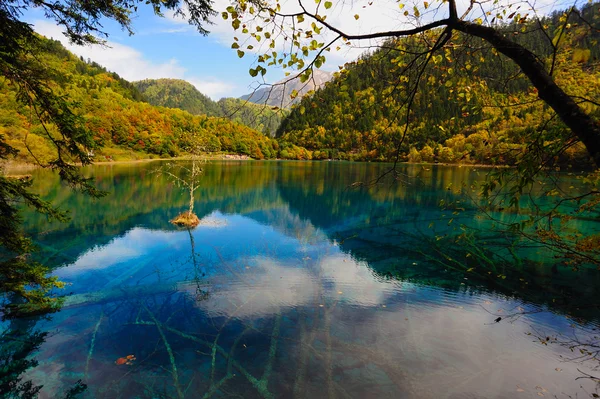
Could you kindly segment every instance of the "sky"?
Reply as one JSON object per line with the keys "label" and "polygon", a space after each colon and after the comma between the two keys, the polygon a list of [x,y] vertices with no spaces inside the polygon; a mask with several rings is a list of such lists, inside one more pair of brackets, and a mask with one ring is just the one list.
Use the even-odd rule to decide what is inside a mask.
{"label": "sky", "polygon": [[88,58],[117,73],[129,81],[160,78],[173,78],[187,80],[202,92],[214,99],[232,96],[240,96],[250,91],[249,87],[254,79],[249,76],[248,71],[253,61],[249,58],[239,59],[235,51],[223,43],[222,37],[215,34],[202,36],[191,26],[167,17],[162,18],[155,15],[148,9],[144,10],[140,7],[140,13],[135,17],[132,26],[135,34],[130,35],[116,24],[109,22],[105,23],[105,30],[109,35],[107,42],[108,47],[96,46],[76,46],[69,43],[58,26],[51,20],[44,19],[42,14],[27,16],[37,32],[60,41],[71,51],[77,55]]}
{"label": "sky", "polygon": [[[245,41],[239,31],[235,32],[231,26],[231,20],[224,21],[220,15],[229,4],[229,0],[214,0],[213,7],[217,13],[208,29],[211,33],[204,37],[184,20],[167,11],[163,17],[156,16],[149,7],[140,6],[137,14],[133,16],[133,36],[111,21],[103,21],[104,31],[108,34],[107,47],[95,46],[77,46],[70,44],[54,21],[45,18],[41,9],[29,9],[25,15],[25,20],[33,25],[36,32],[60,41],[75,54],[94,61],[130,81],[161,78],[173,78],[187,80],[203,93],[215,100],[224,97],[238,97],[251,92],[262,83],[273,83],[285,77],[284,70],[272,66],[261,80],[250,76],[248,70],[256,65],[257,51],[246,51],[247,55],[240,59],[231,46],[234,35]],[[328,22],[350,33],[365,33],[411,27],[441,16],[432,5],[419,20],[404,16],[405,11],[412,8],[412,3],[407,3],[405,8],[401,9],[396,1],[386,1],[354,0],[351,7],[342,1],[332,0],[333,6],[325,12],[321,7],[321,14],[326,13]],[[330,71],[337,70],[338,66],[355,59],[370,46],[377,43],[362,41],[327,54],[328,60],[322,69]],[[282,10],[287,11],[298,11],[297,0],[282,0]],[[314,2],[306,1],[307,7],[316,7]],[[331,34],[326,34],[320,41],[331,39]],[[282,41],[276,49],[283,51]],[[361,15],[358,20],[353,17],[357,13]],[[307,20],[304,27],[309,29]]]}
{"label": "sky", "polygon": [[[251,92],[262,82],[250,76],[248,70],[256,64],[257,54],[250,52],[241,60],[231,46],[234,35],[241,36],[231,28],[231,20],[223,21],[220,14],[229,4],[222,0],[216,0],[214,6],[218,13],[212,20],[216,23],[207,27],[212,32],[205,36],[200,35],[192,25],[170,13],[165,13],[164,17],[156,16],[149,7],[139,7],[139,12],[134,16],[132,26],[135,33],[131,36],[112,21],[104,21],[104,30],[109,36],[107,40],[108,47],[94,46],[77,46],[70,44],[54,21],[44,18],[43,12],[38,9],[29,10],[25,17],[38,33],[62,42],[72,53],[92,60],[130,81],[158,78],[174,78],[187,80],[203,93],[216,100],[223,97],[238,97]],[[334,56],[322,69],[326,70],[338,70],[337,66],[355,58],[364,50],[351,48],[343,50]],[[270,68],[264,78],[266,83],[273,83],[285,77],[283,69]]]}

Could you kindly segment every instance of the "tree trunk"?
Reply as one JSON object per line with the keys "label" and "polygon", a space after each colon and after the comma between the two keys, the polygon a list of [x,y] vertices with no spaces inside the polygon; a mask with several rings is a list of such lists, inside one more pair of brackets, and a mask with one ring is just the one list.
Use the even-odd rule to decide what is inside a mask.
{"label": "tree trunk", "polygon": [[190,195],[189,210],[188,214],[191,216],[193,214],[194,202],[194,187],[193,182],[190,186]]}
{"label": "tree trunk", "polygon": [[493,28],[459,20],[450,25],[455,29],[466,34],[481,38],[488,42],[498,51],[508,57],[516,63],[538,91],[538,96],[552,108],[562,120],[581,141],[586,147],[596,166],[600,168],[600,124],[582,110],[573,99],[560,88],[546,71],[545,67],[531,51],[505,37],[502,33]]}

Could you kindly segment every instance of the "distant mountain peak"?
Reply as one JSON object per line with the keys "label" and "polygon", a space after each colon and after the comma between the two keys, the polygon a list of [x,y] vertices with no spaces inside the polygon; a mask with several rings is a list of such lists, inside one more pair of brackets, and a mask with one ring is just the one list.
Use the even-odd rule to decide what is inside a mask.
{"label": "distant mountain peak", "polygon": [[[333,78],[333,73],[319,70],[314,70],[308,81],[303,83],[298,76],[294,77],[287,77],[271,85],[259,88],[253,92],[245,95],[240,98],[254,103],[280,107],[281,108],[287,108],[299,102],[304,95],[311,91],[316,90],[322,86]],[[294,90],[299,94],[292,100],[291,95]]]}
{"label": "distant mountain peak", "polygon": [[279,124],[282,116],[270,109],[260,105],[247,103],[237,98],[224,98],[216,102],[200,92],[190,83],[184,80],[162,78],[164,79],[149,79],[133,82],[136,88],[143,94],[150,104],[171,108],[178,108],[196,115],[205,115],[225,118],[248,126],[267,135],[273,135]]}

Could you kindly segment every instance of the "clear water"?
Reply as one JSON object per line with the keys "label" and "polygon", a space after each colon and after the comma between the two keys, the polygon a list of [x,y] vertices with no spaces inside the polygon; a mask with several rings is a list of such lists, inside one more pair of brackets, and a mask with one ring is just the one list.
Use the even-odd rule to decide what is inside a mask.
{"label": "clear water", "polygon": [[[60,225],[28,213],[26,225],[42,249],[40,258],[55,267],[55,274],[70,284],[64,308],[49,318],[6,323],[5,331],[26,337],[36,331],[47,331],[43,344],[29,354],[39,362],[22,377],[41,386],[40,398],[60,397],[80,379],[87,385],[83,398],[206,398],[210,397],[287,398],[513,398],[587,396],[595,387],[577,371],[592,372],[593,362],[567,361],[574,353],[559,344],[541,344],[536,336],[587,337],[594,334],[600,313],[589,305],[597,296],[600,281],[593,270],[551,272],[552,261],[542,250],[531,249],[529,255],[539,262],[518,269],[504,264],[499,277],[448,268],[441,263],[445,249],[432,246],[461,231],[461,224],[483,228],[487,226],[467,199],[451,189],[483,178],[484,169],[409,166],[402,182],[365,189],[350,189],[351,182],[372,180],[385,170],[385,165],[336,163],[266,162],[210,162],[196,195],[195,210],[203,223],[193,230],[175,228],[168,220],[186,208],[188,195],[165,177],[152,173],[161,163],[99,166],[87,170],[99,187],[112,193],[98,201],[68,191],[51,173],[36,172],[38,191],[71,212],[72,222]],[[115,364],[128,355],[136,356],[129,364]],[[591,221],[583,228],[598,229]],[[447,251],[458,250],[449,243]]]}

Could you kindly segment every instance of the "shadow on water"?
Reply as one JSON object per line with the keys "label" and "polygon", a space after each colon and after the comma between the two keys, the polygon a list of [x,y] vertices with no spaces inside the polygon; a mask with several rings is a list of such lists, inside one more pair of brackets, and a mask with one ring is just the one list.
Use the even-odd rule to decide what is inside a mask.
{"label": "shadow on water", "polygon": [[[387,184],[368,190],[349,189],[349,184],[358,181],[368,181],[379,176],[386,166],[328,162],[318,163],[285,162],[239,163],[208,164],[196,206],[198,216],[202,218],[215,212],[246,215],[261,223],[271,226],[293,237],[310,237],[317,229],[326,233],[329,240],[338,242],[342,250],[363,261],[380,275],[459,291],[467,287],[509,295],[592,321],[600,315],[595,293],[600,285],[600,275],[590,268],[575,272],[565,268],[556,269],[554,259],[541,259],[535,247],[519,255],[528,261],[497,255],[508,250],[515,238],[496,233],[476,219],[476,211],[468,201],[448,188],[472,184],[486,173],[475,169],[410,166],[406,168],[407,179],[404,183]],[[103,246],[136,227],[170,231],[175,228],[167,222],[185,207],[187,195],[163,177],[152,173],[157,167],[150,165],[97,166],[93,173],[99,188],[112,192],[108,198],[97,200],[71,194],[53,178],[38,179],[39,190],[66,209],[73,210],[70,224],[46,224],[40,216],[28,218],[28,227],[36,236],[42,251],[42,261],[59,266],[71,263],[91,248]],[[480,230],[466,241],[458,227],[463,224],[475,227]],[[474,248],[488,247],[489,265],[478,256],[471,257]],[[442,200],[445,204],[460,202],[461,213],[439,207]],[[285,218],[278,211],[283,207],[289,208]],[[450,253],[457,262],[443,258]]]}
{"label": "shadow on water", "polygon": [[[65,307],[49,321],[31,320],[25,335],[43,340],[31,347],[26,357],[40,346],[38,365],[26,375],[44,386],[40,396],[49,398],[81,380],[89,385],[86,397],[102,398],[265,397],[401,397],[438,398],[513,397],[516,393],[560,396],[577,388],[578,364],[553,365],[570,352],[561,347],[544,348],[525,335],[534,328],[560,335],[576,324],[582,330],[595,327],[600,317],[595,303],[600,281],[595,270],[556,270],[550,260],[533,247],[514,257],[511,237],[493,232],[461,194],[449,188],[467,186],[484,175],[475,169],[406,167],[407,182],[360,190],[347,189],[351,183],[376,178],[386,165],[287,162],[209,163],[194,208],[204,223],[195,230],[178,230],[167,222],[187,206],[187,195],[161,176],[151,173],[155,164],[101,166],[89,170],[100,189],[113,193],[100,201],[73,195],[52,176],[39,172],[37,190],[73,213],[70,224],[48,224],[37,215],[27,215],[27,227],[42,249],[40,259],[55,266],[57,275],[69,283],[74,294],[65,301]],[[32,331],[36,325],[58,333],[38,336]],[[498,315],[512,323],[492,323]]]}
{"label": "shadow on water", "polygon": [[[28,318],[12,319],[3,323],[0,335],[0,397],[7,399],[32,399],[38,397],[39,392],[43,389],[43,384],[35,383],[28,378],[28,374],[39,365],[35,357],[39,349],[45,342],[51,332],[43,331],[38,328],[38,323],[43,320],[45,316],[37,316]],[[55,392],[55,398],[74,399],[87,390],[87,385],[80,380],[76,380],[71,384],[63,384],[60,390]]]}

